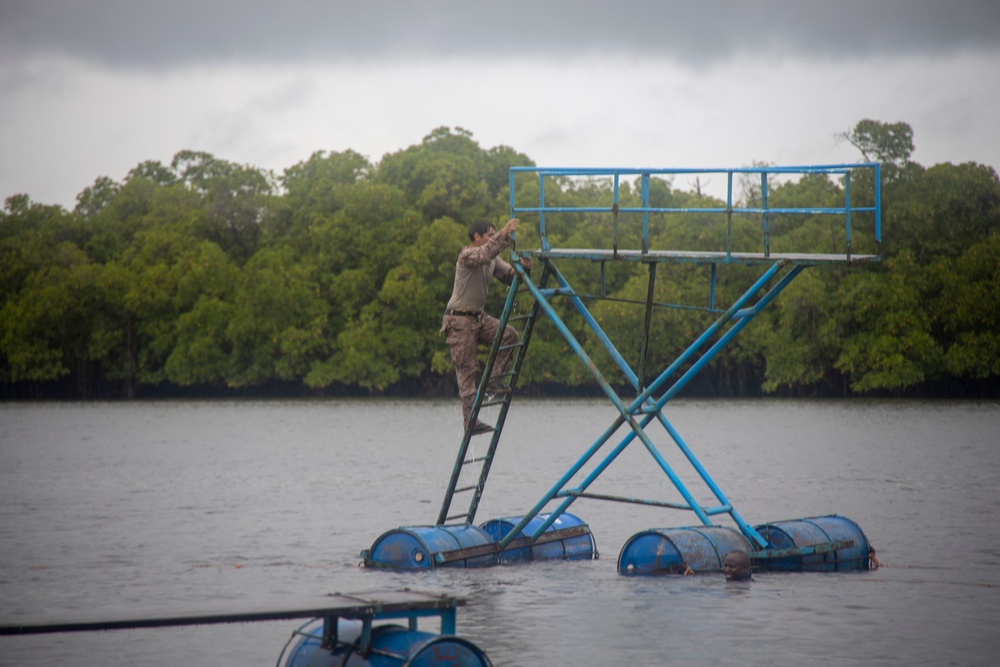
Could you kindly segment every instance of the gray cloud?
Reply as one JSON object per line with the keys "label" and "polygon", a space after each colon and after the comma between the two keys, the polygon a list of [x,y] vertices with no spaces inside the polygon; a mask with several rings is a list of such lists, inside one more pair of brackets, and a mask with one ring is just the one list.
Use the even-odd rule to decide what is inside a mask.
{"label": "gray cloud", "polygon": [[663,56],[691,64],[708,63],[737,54],[768,56],[781,55],[858,58],[873,54],[951,53],[962,49],[1000,49],[1000,4],[994,0],[675,0],[568,1],[513,0],[486,3],[473,0],[288,0],[279,3],[260,0],[181,0],[149,2],[141,0],[0,0],[0,58],[8,63],[27,58],[54,54],[115,67],[158,68],[217,62],[289,63],[301,60],[340,61],[484,56],[566,57],[610,53],[637,56]]}
{"label": "gray cloud", "polygon": [[280,170],[319,150],[355,150],[374,159],[413,143],[440,125],[467,127],[484,146],[510,144],[545,165],[734,166],[763,160],[785,165],[856,160],[855,151],[831,138],[863,118],[912,123],[918,163],[975,161],[998,166],[1000,151],[992,110],[1000,106],[1000,2],[994,0],[514,0],[486,3],[475,0],[284,0],[0,0],[0,200],[16,192],[71,207],[76,194],[102,173],[119,179],[137,164],[148,159],[166,160],[183,147],[204,150],[227,160]]}

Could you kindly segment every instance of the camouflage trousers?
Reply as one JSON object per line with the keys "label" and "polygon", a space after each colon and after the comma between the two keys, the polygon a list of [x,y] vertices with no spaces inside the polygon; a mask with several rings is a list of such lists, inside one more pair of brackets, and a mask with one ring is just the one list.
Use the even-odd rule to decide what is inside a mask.
{"label": "camouflage trousers", "polygon": [[[476,377],[478,368],[477,355],[477,346],[491,344],[499,327],[499,320],[482,312],[478,317],[472,317],[457,315],[445,315],[442,328],[445,333],[455,371],[462,404],[464,425],[468,424],[478,383]],[[492,377],[497,378],[505,372],[512,351],[509,347],[499,352],[493,366]],[[517,331],[509,325],[505,328],[501,344],[508,347],[517,341]]]}

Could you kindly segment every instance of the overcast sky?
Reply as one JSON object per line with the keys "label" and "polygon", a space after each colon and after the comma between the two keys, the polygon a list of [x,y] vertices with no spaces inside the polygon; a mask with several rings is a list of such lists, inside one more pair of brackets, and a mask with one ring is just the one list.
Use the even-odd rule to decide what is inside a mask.
{"label": "overcast sky", "polygon": [[865,118],[910,124],[914,131],[914,160],[925,165],[974,161],[1000,168],[1000,8],[998,0],[582,0],[479,2],[475,0],[283,0],[0,0],[0,198],[25,192],[35,201],[74,207],[76,195],[102,175],[121,181],[131,168],[149,159],[168,163],[180,149],[204,150],[222,159],[281,172],[318,151],[354,150],[373,160],[416,143],[440,125],[466,128],[484,149],[506,144],[544,166],[727,168],[763,161],[781,165],[856,162],[858,151],[833,137]]}

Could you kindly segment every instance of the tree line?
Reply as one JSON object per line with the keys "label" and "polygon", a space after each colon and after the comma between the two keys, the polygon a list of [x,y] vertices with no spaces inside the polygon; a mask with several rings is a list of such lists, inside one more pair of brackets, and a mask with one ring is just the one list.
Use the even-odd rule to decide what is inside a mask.
{"label": "tree line", "polygon": [[[0,394],[7,398],[68,398],[209,395],[455,395],[452,368],[438,324],[452,285],[455,258],[474,218],[504,222],[509,212],[509,167],[535,164],[509,146],[482,149],[466,129],[441,127],[411,146],[372,162],[353,151],[317,153],[279,174],[185,149],[167,165],[152,160],[138,165],[120,182],[102,176],[78,195],[75,210],[33,202],[27,194],[9,196],[0,215]],[[883,262],[861,267],[809,268],[689,385],[688,395],[893,396],[999,396],[1000,380],[1000,185],[994,168],[973,163],[922,166],[912,162],[912,131],[907,124],[863,120],[843,135],[865,159],[882,163]],[[646,300],[646,268],[631,262],[614,264],[600,280],[591,268],[569,269],[576,289],[608,297],[592,303],[594,316],[634,362],[641,348],[642,310],[630,304]],[[592,377],[551,326],[537,326],[519,383],[520,390],[534,395],[593,393]],[[664,368],[716,315],[700,310],[658,309],[646,368]],[[708,215],[696,225],[668,212],[650,221],[650,235],[664,247],[716,247],[725,224]],[[770,233],[774,251],[831,252],[831,221],[820,216],[788,216]],[[818,174],[771,187],[769,206],[842,206],[845,184]],[[703,269],[662,264],[655,301],[674,304],[704,302],[706,286]],[[567,247],[599,247],[607,242],[607,225],[598,214],[572,213],[548,225],[548,236]],[[545,187],[547,204],[607,206],[611,183],[565,179]],[[698,184],[690,190],[656,177],[649,188],[650,205],[666,208],[707,207],[713,203]],[[717,281],[720,302],[743,291],[748,268],[735,267]],[[734,215],[734,237],[759,235],[759,219]],[[537,229],[526,223],[518,234],[519,247],[537,247]],[[621,187],[622,206],[639,205],[638,183]],[[747,180],[738,192],[748,206],[761,193]],[[495,287],[489,308],[498,313],[505,295]],[[852,199],[865,196],[865,184],[852,184]],[[590,335],[582,323],[576,332],[586,344]]]}

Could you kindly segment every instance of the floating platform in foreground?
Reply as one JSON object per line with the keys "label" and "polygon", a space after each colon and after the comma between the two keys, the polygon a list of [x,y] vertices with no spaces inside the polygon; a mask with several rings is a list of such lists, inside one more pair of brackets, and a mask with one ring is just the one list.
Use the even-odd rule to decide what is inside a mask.
{"label": "floating platform in foreground", "polygon": [[[316,619],[296,630],[277,661],[287,667],[334,667],[340,665],[409,665],[413,666],[451,664],[473,667],[488,667],[492,664],[486,654],[472,643],[455,636],[457,607],[466,604],[464,599],[438,593],[402,589],[316,596],[284,609],[267,609],[212,613],[196,612],[178,615],[140,614],[117,620],[91,618],[87,615],[55,621],[22,621],[0,625],[0,635],[23,635],[97,631],[297,619]],[[441,634],[417,631],[417,619],[434,616],[440,617]],[[403,618],[408,625],[381,624],[376,626],[373,622]],[[287,662],[281,663],[287,651]]]}

